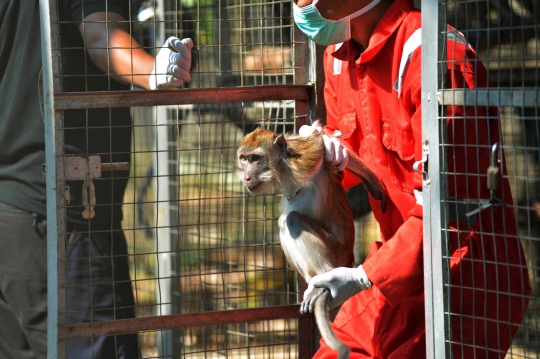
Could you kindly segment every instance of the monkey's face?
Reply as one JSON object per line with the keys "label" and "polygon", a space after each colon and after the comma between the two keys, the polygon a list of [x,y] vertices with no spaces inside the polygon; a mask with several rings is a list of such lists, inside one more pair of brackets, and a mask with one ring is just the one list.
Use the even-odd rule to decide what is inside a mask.
{"label": "monkey's face", "polygon": [[247,189],[254,194],[260,194],[272,192],[275,187],[275,182],[270,168],[268,155],[261,150],[257,149],[256,150],[247,152],[240,148],[238,152],[238,164],[239,170],[238,175]]}
{"label": "monkey's face", "polygon": [[237,152],[237,171],[238,177],[249,191],[254,194],[270,193],[279,189],[279,183],[272,169],[274,166],[272,163],[272,158],[276,157],[275,150],[273,143],[277,136],[274,132],[258,128],[244,137]]}

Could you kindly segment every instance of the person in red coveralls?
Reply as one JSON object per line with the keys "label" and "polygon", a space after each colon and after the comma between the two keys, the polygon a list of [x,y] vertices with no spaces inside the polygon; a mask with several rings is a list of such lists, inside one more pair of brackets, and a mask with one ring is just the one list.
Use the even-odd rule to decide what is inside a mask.
{"label": "person in red coveralls", "polygon": [[[388,202],[386,212],[382,213],[376,200],[370,198],[374,215],[380,225],[381,242],[371,243],[368,258],[357,268],[338,268],[313,278],[307,290],[317,287],[328,287],[332,294],[332,308],[342,305],[333,323],[338,338],[351,348],[351,358],[421,358],[426,356],[423,274],[423,237],[422,176],[413,170],[413,163],[422,159],[421,98],[421,14],[410,0],[294,0],[294,22],[309,38],[322,45],[329,45],[324,53],[326,121],[324,133],[335,133],[378,175],[386,187]],[[453,354],[454,358],[504,358],[519,327],[527,307],[530,288],[524,254],[518,236],[512,205],[491,207],[469,218],[460,210],[451,213],[449,242],[451,295]],[[476,202],[490,197],[485,175],[490,161],[491,146],[502,138],[497,108],[456,106],[447,108],[448,142],[456,145],[448,147],[448,196],[455,199]],[[448,26],[446,53],[448,57],[446,87],[460,89],[488,87],[490,83],[486,69],[461,33]],[[341,170],[347,166],[347,151],[335,137],[325,135],[327,161],[333,161]],[[513,204],[508,180],[502,180],[495,195],[506,203]],[[322,341],[315,358],[335,358],[337,354]],[[360,180],[345,170],[343,184],[346,189],[359,184]],[[323,130],[317,126],[302,126],[300,135]]]}

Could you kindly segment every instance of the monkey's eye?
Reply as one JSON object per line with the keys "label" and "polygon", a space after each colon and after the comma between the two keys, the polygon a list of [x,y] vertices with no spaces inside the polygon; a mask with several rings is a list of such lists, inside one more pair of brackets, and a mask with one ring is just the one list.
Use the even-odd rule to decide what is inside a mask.
{"label": "monkey's eye", "polygon": [[250,154],[252,155],[240,155],[239,158],[241,162],[245,162],[247,161],[251,163],[254,162],[258,161],[261,157],[260,156],[255,154]]}

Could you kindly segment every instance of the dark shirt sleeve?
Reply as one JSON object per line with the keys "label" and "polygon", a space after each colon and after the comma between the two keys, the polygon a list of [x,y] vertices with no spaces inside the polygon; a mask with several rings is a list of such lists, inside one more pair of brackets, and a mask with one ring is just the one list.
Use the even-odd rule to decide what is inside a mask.
{"label": "dark shirt sleeve", "polygon": [[126,20],[130,19],[130,0],[68,0],[68,13],[70,18],[78,22],[82,21],[83,18],[94,12],[107,11],[114,12],[123,16]]}

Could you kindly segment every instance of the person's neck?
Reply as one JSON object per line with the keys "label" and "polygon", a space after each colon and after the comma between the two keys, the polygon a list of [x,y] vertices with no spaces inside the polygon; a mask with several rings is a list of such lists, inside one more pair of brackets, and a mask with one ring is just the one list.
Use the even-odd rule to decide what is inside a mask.
{"label": "person's neck", "polygon": [[371,10],[365,14],[357,18],[351,20],[351,34],[353,39],[364,49],[368,47],[371,36],[380,19],[386,11],[395,0],[380,0],[382,1],[378,4]]}

